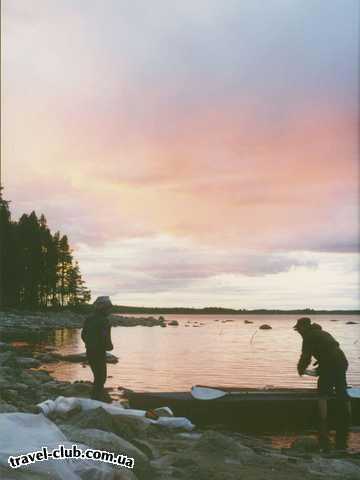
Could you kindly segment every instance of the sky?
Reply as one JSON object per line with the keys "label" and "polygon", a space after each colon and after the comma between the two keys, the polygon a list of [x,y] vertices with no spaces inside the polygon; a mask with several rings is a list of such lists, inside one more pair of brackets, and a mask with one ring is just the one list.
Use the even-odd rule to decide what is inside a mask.
{"label": "sky", "polygon": [[359,308],[359,111],[359,2],[355,0],[268,0],[195,0],[2,0],[2,62],[1,69],[3,194],[10,201],[13,217],[33,210],[46,215],[50,228],[67,234],[85,279],[93,295],[110,295],[115,303],[125,305],[254,308]]}

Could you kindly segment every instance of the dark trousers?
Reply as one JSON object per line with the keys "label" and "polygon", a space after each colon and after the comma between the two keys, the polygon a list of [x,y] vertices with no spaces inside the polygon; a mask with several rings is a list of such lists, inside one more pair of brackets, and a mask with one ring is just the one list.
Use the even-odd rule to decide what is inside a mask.
{"label": "dark trousers", "polygon": [[107,375],[106,352],[104,351],[91,350],[87,349],[87,358],[94,377],[92,394],[91,397],[92,399],[99,400],[103,401],[104,397],[104,385],[106,381]]}
{"label": "dark trousers", "polygon": [[346,376],[347,364],[343,363],[331,367],[319,368],[318,390],[321,397],[333,396],[335,392],[336,410],[335,424],[336,432],[336,443],[339,448],[346,446],[351,422],[350,400],[347,391],[347,385]]}

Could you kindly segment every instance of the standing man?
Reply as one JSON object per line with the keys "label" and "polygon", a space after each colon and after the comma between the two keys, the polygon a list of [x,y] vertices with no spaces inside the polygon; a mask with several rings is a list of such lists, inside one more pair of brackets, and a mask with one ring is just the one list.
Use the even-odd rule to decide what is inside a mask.
{"label": "standing man", "polygon": [[96,400],[105,401],[104,390],[104,386],[107,377],[106,350],[112,350],[113,346],[111,340],[111,329],[108,317],[112,308],[111,299],[107,296],[97,297],[94,303],[95,313],[86,319],[82,330],[81,337],[86,346],[86,352],[88,361],[94,376],[93,388],[91,398]]}
{"label": "standing man", "polygon": [[328,450],[330,446],[327,417],[327,398],[335,392],[337,405],[336,420],[336,449],[343,450],[347,448],[348,433],[350,424],[351,407],[347,391],[346,373],[348,366],[348,362],[337,341],[327,332],[323,331],[320,325],[311,322],[310,318],[299,318],[294,328],[303,337],[302,352],[297,367],[299,375],[302,376],[309,365],[313,356],[316,360],[318,365],[317,371],[319,376],[318,382],[320,421],[319,445],[322,450]]}

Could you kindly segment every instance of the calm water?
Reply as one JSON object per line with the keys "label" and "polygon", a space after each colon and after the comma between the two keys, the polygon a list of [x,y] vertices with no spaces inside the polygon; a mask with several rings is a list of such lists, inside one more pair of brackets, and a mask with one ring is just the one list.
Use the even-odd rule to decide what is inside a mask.
{"label": "calm water", "polygon": [[[233,386],[262,387],[269,385],[287,387],[315,387],[317,381],[312,377],[298,377],[296,370],[296,365],[301,349],[301,337],[292,328],[299,316],[287,315],[278,316],[266,315],[235,316],[203,315],[165,315],[167,320],[176,319],[180,325],[176,327],[116,327],[111,330],[114,347],[113,353],[119,357],[119,364],[109,365],[107,386],[117,387],[121,386],[137,390],[169,391],[187,390],[194,384]],[[360,385],[360,324],[346,325],[348,321],[360,322],[360,316],[321,316],[313,316],[313,321],[319,323],[339,341],[349,360],[348,382],[354,385]],[[84,351],[79,330],[57,330],[46,342],[62,353],[75,353]],[[47,366],[59,380],[92,380],[90,369],[80,364],[60,363]],[[271,325],[273,330],[259,330],[259,326],[265,323]],[[254,322],[246,325],[245,320]],[[37,345],[40,350],[44,346]]]}

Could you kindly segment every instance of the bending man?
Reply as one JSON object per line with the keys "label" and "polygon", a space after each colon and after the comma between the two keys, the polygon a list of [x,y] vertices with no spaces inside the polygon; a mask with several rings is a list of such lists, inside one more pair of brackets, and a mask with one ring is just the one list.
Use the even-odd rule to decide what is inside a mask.
{"label": "bending man", "polygon": [[328,430],[327,413],[327,398],[333,394],[335,389],[337,406],[336,417],[336,448],[342,450],[347,448],[348,433],[350,422],[350,401],[347,392],[346,372],[348,367],[348,362],[337,341],[327,332],[323,331],[320,325],[311,322],[310,318],[300,318],[297,322],[294,328],[303,337],[302,349],[302,353],[297,366],[297,369],[300,376],[304,374],[306,369],[309,365],[313,356],[316,360],[318,365],[318,389],[320,397],[319,403],[320,417],[320,424],[319,445],[321,449],[328,450],[330,446]]}

